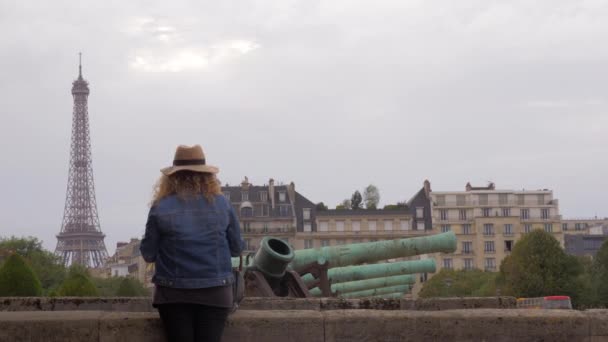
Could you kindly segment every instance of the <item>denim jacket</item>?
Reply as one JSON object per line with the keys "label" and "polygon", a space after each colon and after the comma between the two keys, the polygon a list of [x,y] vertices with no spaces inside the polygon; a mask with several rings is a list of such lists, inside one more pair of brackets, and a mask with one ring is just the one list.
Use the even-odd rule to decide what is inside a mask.
{"label": "denim jacket", "polygon": [[239,256],[245,246],[240,233],[240,226],[233,207],[223,195],[216,195],[211,203],[202,195],[186,198],[171,195],[161,200],[151,208],[148,216],[145,235],[141,242],[140,250],[145,262],[155,262],[155,274],[152,281],[158,285],[176,288],[205,288],[232,284],[234,280],[232,272],[231,257]]}

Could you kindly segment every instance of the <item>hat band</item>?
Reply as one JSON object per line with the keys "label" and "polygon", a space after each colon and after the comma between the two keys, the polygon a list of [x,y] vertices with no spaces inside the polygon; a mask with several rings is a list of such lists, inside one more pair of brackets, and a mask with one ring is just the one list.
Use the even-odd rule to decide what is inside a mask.
{"label": "hat band", "polygon": [[186,160],[174,160],[173,162],[173,166],[178,166],[197,165],[205,165],[205,159],[190,159]]}

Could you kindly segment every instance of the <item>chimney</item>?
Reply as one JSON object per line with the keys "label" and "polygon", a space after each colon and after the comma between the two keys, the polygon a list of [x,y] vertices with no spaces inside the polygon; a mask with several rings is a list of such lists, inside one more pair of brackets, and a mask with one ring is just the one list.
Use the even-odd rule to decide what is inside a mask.
{"label": "chimney", "polygon": [[269,193],[271,204],[271,208],[274,209],[275,209],[275,196],[274,183],[274,179],[270,178],[268,187],[269,189]]}
{"label": "chimney", "polygon": [[428,179],[424,181],[423,185],[426,197],[429,198],[430,198],[431,186],[430,182]]}
{"label": "chimney", "polygon": [[472,186],[471,186],[470,182],[467,182],[466,187],[465,185],[465,189],[466,191],[470,191],[472,190]]}
{"label": "chimney", "polygon": [[295,186],[294,182],[291,182],[288,187],[288,194],[290,201],[293,204],[291,205],[295,205]]}

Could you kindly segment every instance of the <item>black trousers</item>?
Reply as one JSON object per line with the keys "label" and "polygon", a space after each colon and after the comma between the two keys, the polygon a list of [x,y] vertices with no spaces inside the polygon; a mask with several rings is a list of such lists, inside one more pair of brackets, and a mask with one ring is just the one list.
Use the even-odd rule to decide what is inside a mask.
{"label": "black trousers", "polygon": [[220,342],[224,328],[230,309],[194,304],[159,304],[158,308],[161,320],[163,324],[169,342]]}

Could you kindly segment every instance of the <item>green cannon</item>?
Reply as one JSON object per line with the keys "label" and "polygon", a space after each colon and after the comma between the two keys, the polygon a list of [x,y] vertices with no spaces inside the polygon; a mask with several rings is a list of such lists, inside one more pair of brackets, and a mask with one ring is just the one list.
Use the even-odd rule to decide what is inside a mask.
{"label": "green cannon", "polygon": [[395,286],[385,287],[367,290],[347,293],[340,295],[341,298],[353,298],[372,297],[380,295],[395,293],[399,292],[404,293],[409,291],[411,287],[408,285],[397,285]]}
{"label": "green cannon", "polygon": [[[417,278],[413,275],[400,275],[388,277],[377,278],[333,284],[331,286],[332,295],[339,296],[345,293],[360,291],[378,288],[400,285],[407,284],[414,284]],[[322,296],[321,289],[315,288],[310,290],[310,294],[313,296]]]}
{"label": "green cannon", "polygon": [[378,298],[393,299],[402,298],[405,294],[407,292],[395,292],[397,293],[382,294],[370,297],[373,298]]}
{"label": "green cannon", "polygon": [[[328,270],[328,281],[333,284],[384,277],[399,275],[419,273],[434,273],[436,269],[435,259],[423,259],[421,260],[399,261],[400,262],[373,264],[369,265],[352,266],[333,268]],[[307,274],[301,277],[305,284],[309,286],[313,285],[315,281],[314,275]]]}
{"label": "green cannon", "polygon": [[291,268],[303,275],[309,266],[314,264],[325,265],[332,268],[363,264],[384,260],[438,252],[450,253],[456,251],[456,237],[453,231],[434,235],[400,239],[361,243],[337,246],[330,246],[317,249],[307,249],[295,251],[295,256],[290,265]]}
{"label": "green cannon", "polygon": [[[441,234],[403,239],[389,240],[310,249],[294,251],[287,243],[280,239],[271,237],[264,237],[258,250],[252,258],[248,257],[244,261],[245,293],[249,296],[277,296],[306,297],[310,296],[308,289],[318,286],[325,297],[331,295],[331,282],[328,276],[328,268],[336,283],[353,280],[374,278],[400,274],[405,272],[387,274],[378,269],[378,275],[373,277],[366,275],[360,276],[358,272],[340,275],[340,270],[331,272],[335,268],[430,253],[443,252],[453,252],[456,248],[456,238],[453,231]],[[420,265],[419,272],[422,268],[422,264],[426,263],[427,269],[431,268],[430,261],[420,260],[414,265]],[[234,267],[239,266],[240,258],[233,258],[232,263]],[[410,266],[410,273],[416,272],[414,266]],[[306,283],[301,279],[302,275],[307,279]],[[436,268],[432,260],[432,269]]]}

